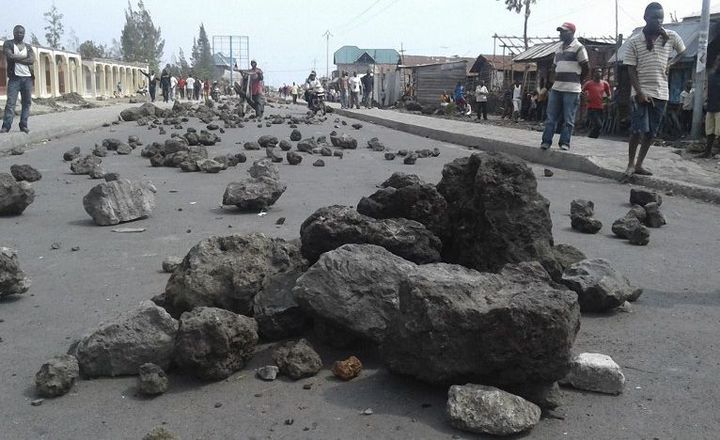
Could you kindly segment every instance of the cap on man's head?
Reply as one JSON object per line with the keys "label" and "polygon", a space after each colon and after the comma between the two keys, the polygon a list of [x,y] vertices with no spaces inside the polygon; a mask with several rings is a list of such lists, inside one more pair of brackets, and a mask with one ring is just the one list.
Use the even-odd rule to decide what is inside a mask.
{"label": "cap on man's head", "polygon": [[557,31],[563,31],[561,30],[570,31],[574,33],[576,32],[576,26],[572,23],[568,22],[566,22],[557,28]]}

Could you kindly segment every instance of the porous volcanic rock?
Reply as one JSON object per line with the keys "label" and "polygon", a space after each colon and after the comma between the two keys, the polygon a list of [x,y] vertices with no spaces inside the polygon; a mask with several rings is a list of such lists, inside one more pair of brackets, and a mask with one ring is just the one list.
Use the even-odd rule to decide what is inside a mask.
{"label": "porous volcanic rock", "polygon": [[300,335],[309,325],[309,321],[305,313],[297,303],[293,292],[297,279],[303,274],[299,270],[294,272],[287,272],[268,277],[266,285],[254,298],[253,315],[258,324],[258,332],[263,340],[278,340]]}
{"label": "porous volcanic rock", "polygon": [[16,250],[8,247],[0,247],[0,297],[17,294],[22,294],[28,291],[31,284],[30,280],[20,268]]}
{"label": "porous volcanic rock", "polygon": [[634,205],[638,205],[644,207],[649,203],[657,203],[658,207],[662,205],[662,199],[661,195],[656,192],[647,190],[633,188],[630,192],[630,204]]}
{"label": "porous volcanic rock", "polygon": [[199,378],[207,380],[222,380],[244,367],[245,363],[251,358],[258,340],[257,325],[254,319],[234,313],[230,311],[212,307],[199,307],[182,314],[178,331],[175,348],[174,360],[180,368]]}
{"label": "porous volcanic rock", "polygon": [[35,182],[40,180],[42,177],[41,173],[30,165],[26,164],[18,165],[20,164],[13,164],[10,169],[12,175],[15,179],[17,181]]}
{"label": "porous volcanic rock", "polygon": [[138,391],[142,394],[148,396],[153,396],[165,393],[167,391],[169,384],[168,378],[164,370],[160,367],[152,363],[147,363],[140,366],[138,380]]}
{"label": "porous volcanic rock", "polygon": [[80,370],[77,359],[73,355],[64,354],[66,355],[55,356],[42,365],[40,369],[35,376],[35,383],[37,394],[43,397],[56,397],[68,393],[79,377]]}
{"label": "porous volcanic rock", "polygon": [[301,227],[302,254],[313,264],[322,253],[335,249],[345,244],[353,243],[362,244],[377,244],[406,259],[420,264],[440,261],[440,252],[442,245],[440,239],[418,222],[402,218],[378,220],[361,214],[349,207],[335,205],[319,209],[304,221]]}
{"label": "porous volcanic rock", "polygon": [[461,158],[445,165],[441,182],[437,186],[438,191],[447,200],[450,229],[443,250],[443,261],[459,264],[482,271],[497,271],[507,263],[516,263],[524,261],[550,261],[554,260],[553,251],[552,223],[549,211],[549,203],[537,190],[537,182],[532,171],[522,160],[500,153],[476,154],[469,157]]}
{"label": "porous volcanic rock", "polygon": [[338,147],[344,149],[356,149],[358,144],[356,139],[346,134],[343,134],[339,136],[331,136],[330,138],[332,146]]}
{"label": "porous volcanic rock", "polygon": [[104,182],[92,188],[83,199],[83,205],[85,210],[93,219],[95,223],[102,226],[113,225],[123,222],[128,222],[149,216],[155,205],[154,195],[155,187],[145,182],[132,182],[126,179],[121,179],[116,181]]}
{"label": "porous volcanic rock", "polygon": [[305,377],[310,377],[316,375],[322,368],[323,364],[319,355],[308,341],[304,339],[296,341],[290,341],[278,345],[273,353],[273,361],[278,367],[281,373],[295,380]]}
{"label": "porous volcanic rock", "polygon": [[136,309],[116,319],[102,324],[95,330],[85,335],[70,352],[77,357],[83,375],[91,377],[107,376],[136,375],[141,365],[150,362],[158,365],[165,369],[169,367],[174,348],[176,335],[178,330],[178,322],[170,316],[167,312],[150,301],[143,301]]}
{"label": "porous volcanic rock", "polygon": [[71,171],[75,174],[82,175],[88,175],[95,169],[101,165],[102,159],[96,156],[91,154],[84,157],[78,157],[72,160],[70,166]]}
{"label": "porous volcanic rock", "polygon": [[287,189],[287,185],[275,179],[264,177],[258,178],[250,178],[237,182],[231,182],[226,188],[223,198],[223,205],[234,205],[242,211],[259,211],[273,205]]}
{"label": "porous volcanic rock", "polygon": [[296,245],[281,239],[268,237],[262,234],[234,235],[222,237],[215,236],[201,241],[190,250],[168,281],[165,291],[165,301],[168,308],[176,317],[179,313],[201,306],[219,307],[248,316],[253,314],[254,298],[265,289],[273,286],[273,277],[304,271],[307,265]]}
{"label": "porous volcanic rock", "polygon": [[605,312],[621,305],[626,301],[637,299],[643,291],[632,286],[629,280],[615,270],[606,259],[586,259],[570,266],[563,275],[562,282],[577,294],[580,307],[582,312]]}
{"label": "porous volcanic rock", "polygon": [[7,173],[0,173],[0,216],[18,215],[22,214],[27,207],[34,202],[35,193],[33,188],[28,182],[22,181],[16,181],[14,177]]}

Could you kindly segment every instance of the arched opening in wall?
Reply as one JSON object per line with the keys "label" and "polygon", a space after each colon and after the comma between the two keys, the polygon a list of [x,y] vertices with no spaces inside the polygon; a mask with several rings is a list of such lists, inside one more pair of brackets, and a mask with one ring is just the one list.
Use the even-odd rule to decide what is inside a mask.
{"label": "arched opening in wall", "polygon": [[61,95],[67,93],[66,85],[65,81],[68,74],[68,70],[67,66],[63,57],[59,55],[55,55],[55,62],[57,67],[58,77],[58,90]]}
{"label": "arched opening in wall", "polygon": [[112,88],[110,90],[114,92],[117,92],[118,84],[121,84],[122,82],[120,75],[120,68],[116,66],[112,68],[113,78]]}
{"label": "arched opening in wall", "polygon": [[100,97],[103,93],[103,67],[99,65],[95,65],[95,72],[96,82],[95,80],[96,88],[95,93]]}
{"label": "arched opening in wall", "polygon": [[94,91],[93,92],[92,85],[92,77],[93,73],[88,66],[84,65],[82,66],[83,78],[84,90],[84,94],[88,95],[92,95]]}
{"label": "arched opening in wall", "polygon": [[0,95],[7,95],[7,65],[6,60],[4,54],[0,50]]}
{"label": "arched opening in wall", "polygon": [[122,68],[119,68],[119,77],[117,85],[116,83],[116,88],[118,91],[118,95],[122,95],[126,91],[128,83],[126,79],[126,70],[124,67],[120,67]]}
{"label": "arched opening in wall", "polygon": [[40,91],[37,95],[43,96],[52,95],[52,83],[53,79],[52,68],[52,59],[50,55],[46,53],[41,53],[39,56],[40,63],[40,68],[44,74],[44,83],[37,82],[39,87]]}
{"label": "arched opening in wall", "polygon": [[79,66],[78,60],[75,58],[69,58],[69,69],[70,87],[69,92],[73,92],[80,93],[80,90],[78,90],[78,86],[80,75],[82,74],[81,69]]}
{"label": "arched opening in wall", "polygon": [[105,69],[105,74],[106,78],[105,85],[105,94],[112,95],[112,92],[114,88],[112,72],[113,70],[111,66],[106,66]]}

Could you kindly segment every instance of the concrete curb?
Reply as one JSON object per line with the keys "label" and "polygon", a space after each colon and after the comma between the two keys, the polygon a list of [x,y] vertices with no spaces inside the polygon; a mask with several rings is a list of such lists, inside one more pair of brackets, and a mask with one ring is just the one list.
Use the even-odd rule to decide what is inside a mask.
{"label": "concrete curb", "polygon": [[[471,147],[485,151],[508,153],[519,157],[527,161],[550,166],[561,169],[589,174],[611,179],[618,180],[623,176],[623,172],[601,167],[584,156],[567,152],[563,152],[554,150],[544,151],[539,148],[516,144],[478,136],[474,136],[435,129],[417,125],[388,120],[378,116],[356,113],[342,109],[335,108],[334,113],[343,116],[384,126],[393,129],[444,142]],[[720,204],[720,189],[713,188],[654,176],[633,176],[631,183],[662,191],[673,191],[676,195],[680,195],[709,202]]]}
{"label": "concrete curb", "polygon": [[29,134],[19,133],[10,134],[10,138],[4,140],[0,144],[0,157],[5,157],[11,155],[11,151],[16,148],[20,148],[26,150],[31,145],[40,143],[46,140],[55,139],[102,127],[102,125],[107,121],[99,123],[94,121],[81,125],[76,125],[64,129],[42,130],[32,130]]}

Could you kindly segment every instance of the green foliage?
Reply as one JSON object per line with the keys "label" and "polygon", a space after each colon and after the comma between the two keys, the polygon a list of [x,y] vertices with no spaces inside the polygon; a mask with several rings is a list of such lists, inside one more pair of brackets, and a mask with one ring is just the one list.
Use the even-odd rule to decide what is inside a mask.
{"label": "green foliage", "polygon": [[46,31],[45,36],[48,46],[54,49],[60,49],[60,43],[64,31],[64,27],[62,23],[63,15],[58,10],[54,3],[49,11],[43,14],[45,21],[49,24],[43,28]]}
{"label": "green foliage", "polygon": [[211,46],[203,24],[200,25],[198,38],[194,40],[191,59],[193,73],[196,78],[204,80],[209,79],[214,79],[214,63]]}
{"label": "green foliage", "polygon": [[105,46],[101,44],[97,44],[91,40],[87,40],[81,44],[78,48],[78,52],[83,59],[104,58],[106,57],[106,50]]}
{"label": "green foliage", "polygon": [[454,115],[457,111],[457,106],[454,102],[450,102],[446,107],[445,105],[444,111],[446,115]]}
{"label": "green foliage", "polygon": [[536,3],[536,0],[504,0],[506,7],[509,11],[513,11],[517,13],[523,12],[521,10],[530,4]]}
{"label": "green foliage", "polygon": [[185,59],[184,51],[180,47],[178,58],[178,63],[177,63],[179,74],[184,77],[186,77],[190,74],[191,68],[186,58]]}
{"label": "green foliage", "polygon": [[41,44],[37,36],[33,33],[32,32],[30,36],[31,38],[31,44],[36,46],[40,46]]}
{"label": "green foliage", "polygon": [[121,39],[120,43],[121,47],[122,57],[125,61],[148,63],[151,70],[159,71],[159,66],[163,53],[165,41],[161,36],[161,29],[155,26],[149,13],[145,8],[143,1],[139,0],[137,6],[137,10],[134,10],[128,0],[128,8],[125,13],[126,22],[121,34]]}

